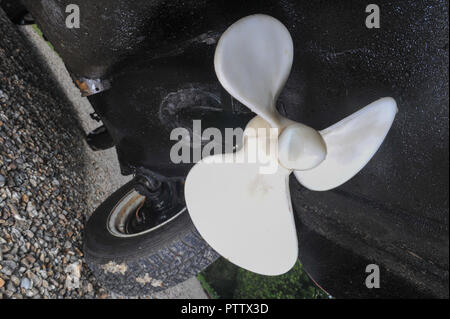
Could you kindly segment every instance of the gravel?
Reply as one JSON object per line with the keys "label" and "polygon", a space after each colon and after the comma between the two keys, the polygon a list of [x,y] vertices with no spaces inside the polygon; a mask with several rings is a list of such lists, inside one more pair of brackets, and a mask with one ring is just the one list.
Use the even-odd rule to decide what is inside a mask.
{"label": "gravel", "polygon": [[[86,154],[82,138],[83,132],[67,99],[55,89],[55,85],[33,55],[21,36],[0,11],[0,31],[2,35],[0,42],[0,247],[1,254],[0,265],[0,298],[77,298],[82,297],[93,298],[108,294],[91,277],[79,252],[82,247],[82,233],[87,207],[88,190],[83,177],[86,175]],[[74,264],[81,265],[80,279],[78,288],[69,287],[66,281],[70,274],[66,271],[68,266]],[[94,283],[89,286],[89,280]]]}
{"label": "gravel", "polygon": [[[0,298],[121,298],[102,288],[91,274],[84,261],[82,250],[82,230],[89,213],[113,191],[129,179],[118,174],[117,160],[113,149],[98,153],[90,152],[83,138],[84,132],[98,125],[89,121],[90,106],[86,99],[82,99],[74,88],[62,63],[52,50],[50,62],[59,65],[49,69],[38,62],[36,54],[22,35],[9,21],[0,8],[0,131]],[[167,291],[148,297],[155,298],[206,298],[198,280],[194,278]],[[30,39],[37,36],[29,27],[23,31]],[[50,70],[56,71],[62,74],[51,74]]]}

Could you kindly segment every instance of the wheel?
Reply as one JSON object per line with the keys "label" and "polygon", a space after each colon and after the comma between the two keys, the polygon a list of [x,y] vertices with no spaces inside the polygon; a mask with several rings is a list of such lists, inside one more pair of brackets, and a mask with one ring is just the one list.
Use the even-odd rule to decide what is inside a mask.
{"label": "wheel", "polygon": [[85,229],[84,248],[85,258],[88,265],[102,285],[106,288],[121,295],[132,296],[146,295],[169,288],[196,275],[218,258],[217,254],[200,236],[194,226],[184,205],[184,200],[175,205],[161,218],[143,224],[136,221],[146,206],[146,197],[142,195],[136,190],[139,186],[137,179],[133,179],[114,193],[98,207],[88,221]]}

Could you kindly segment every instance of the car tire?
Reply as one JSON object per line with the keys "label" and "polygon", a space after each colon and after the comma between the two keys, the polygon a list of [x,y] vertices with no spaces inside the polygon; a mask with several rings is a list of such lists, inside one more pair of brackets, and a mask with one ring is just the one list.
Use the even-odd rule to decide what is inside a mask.
{"label": "car tire", "polygon": [[102,286],[119,295],[132,296],[148,295],[166,289],[184,281],[196,275],[218,258],[218,254],[200,237],[185,209],[174,218],[147,232],[129,237],[123,237],[117,236],[111,232],[109,221],[111,214],[117,205],[126,199],[128,194],[133,191],[136,184],[134,179],[116,191],[100,205],[89,219],[85,228],[84,241],[84,252],[86,262]]}

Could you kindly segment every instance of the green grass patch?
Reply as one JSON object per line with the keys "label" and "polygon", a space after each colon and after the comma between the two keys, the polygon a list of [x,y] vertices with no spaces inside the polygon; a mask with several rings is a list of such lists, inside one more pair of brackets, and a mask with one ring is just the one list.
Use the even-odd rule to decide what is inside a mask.
{"label": "green grass patch", "polygon": [[287,273],[280,276],[265,276],[256,274],[245,270],[234,265],[223,258],[220,258],[198,276],[206,292],[213,298],[209,292],[209,289],[214,292],[215,298],[231,298],[254,299],[258,298],[267,299],[315,299],[328,298],[328,295],[318,288],[313,283],[303,270],[299,262]]}
{"label": "green grass patch", "polygon": [[197,277],[201,284],[203,288],[207,294],[211,299],[219,299],[219,297],[215,291],[209,284],[204,277],[203,274],[199,274]]}

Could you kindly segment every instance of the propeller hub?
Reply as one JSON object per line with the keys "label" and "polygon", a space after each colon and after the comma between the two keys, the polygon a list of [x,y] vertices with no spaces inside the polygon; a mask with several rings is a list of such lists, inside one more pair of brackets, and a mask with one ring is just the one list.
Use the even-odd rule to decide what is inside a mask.
{"label": "propeller hub", "polygon": [[319,132],[305,125],[299,123],[295,123],[285,128],[279,137],[278,144],[278,152],[279,162],[285,167],[292,170],[308,170],[317,166],[326,159],[327,151],[325,142]]}

